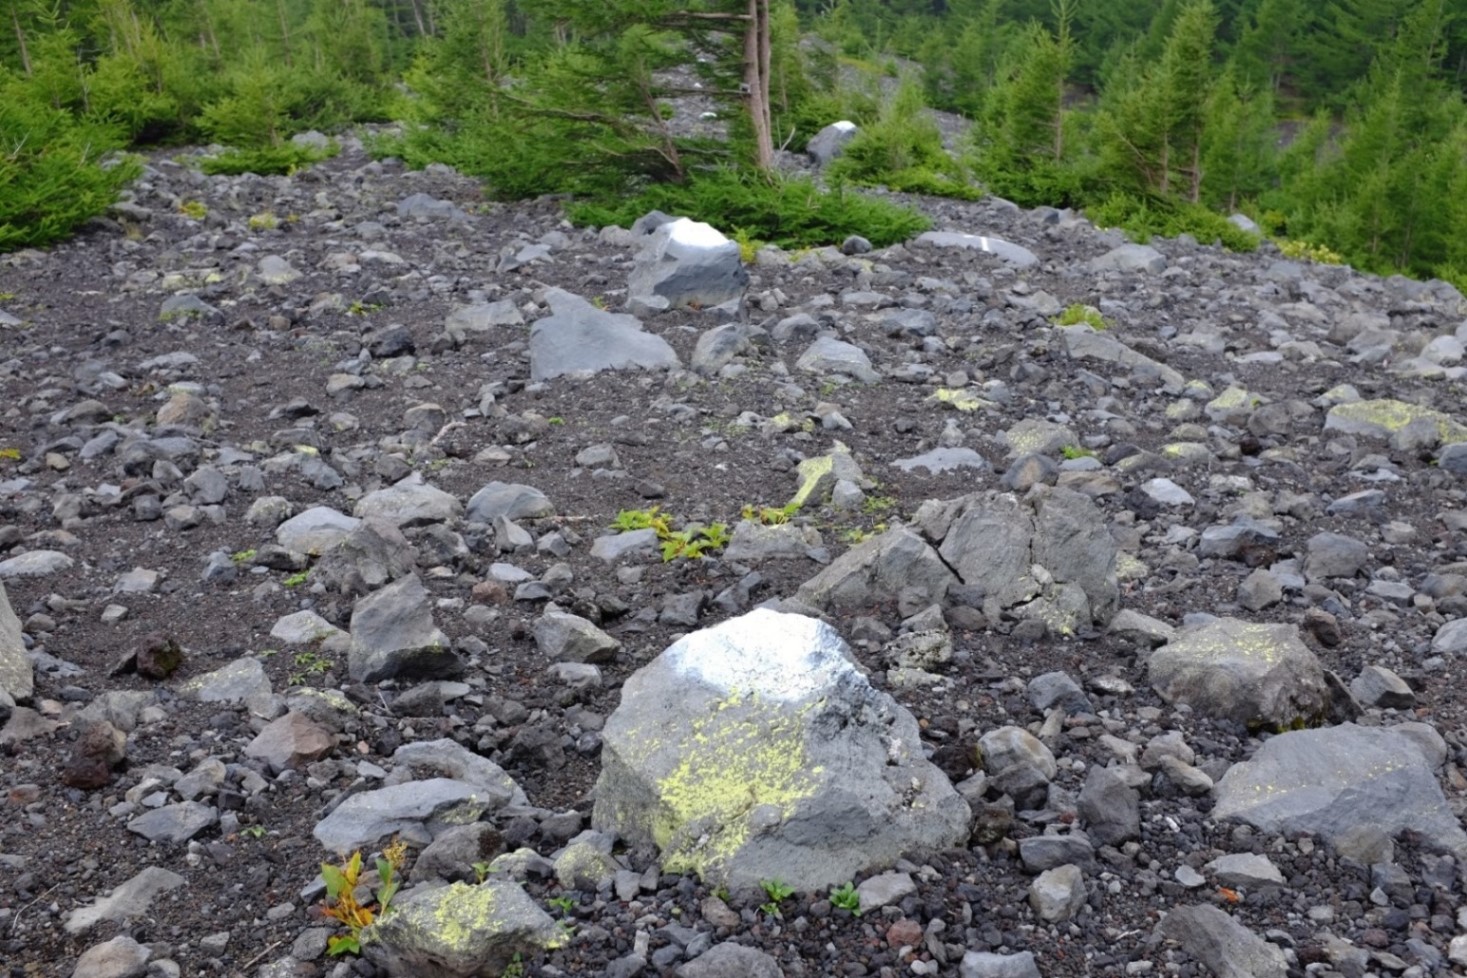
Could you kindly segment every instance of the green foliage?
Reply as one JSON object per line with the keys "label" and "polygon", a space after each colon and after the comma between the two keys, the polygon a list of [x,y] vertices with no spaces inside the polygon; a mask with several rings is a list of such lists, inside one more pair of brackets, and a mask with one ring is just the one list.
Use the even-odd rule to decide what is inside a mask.
{"label": "green foliage", "polygon": [[325,150],[308,146],[286,143],[276,146],[266,146],[240,150],[227,150],[216,155],[202,158],[199,163],[200,171],[212,175],[236,175],[244,173],[267,175],[289,174],[334,156],[340,149],[334,144]]}
{"label": "green foliage", "polygon": [[885,185],[894,190],[971,198],[982,194],[969,183],[965,167],[944,149],[940,131],[926,107],[920,86],[912,79],[901,81],[895,93],[882,107],[876,118],[861,128],[828,169],[829,179],[869,185]]}
{"label": "green foliage", "polygon": [[324,914],[346,928],[346,935],[333,935],[328,941],[328,955],[360,954],[360,932],[376,919],[387,915],[401,882],[398,875],[406,856],[407,846],[400,840],[394,840],[375,861],[379,880],[373,899],[365,903],[360,903],[355,892],[361,883],[362,856],[359,850],[340,866],[324,863],[320,865],[327,892]]}
{"label": "green foliage", "polygon": [[559,910],[563,914],[567,914],[571,912],[576,905],[575,899],[567,895],[560,896],[547,899],[547,903],[552,907]]}
{"label": "green foliage", "polygon": [[723,170],[699,176],[685,185],[651,185],[638,194],[616,199],[602,198],[569,204],[567,214],[575,224],[599,226],[612,225],[628,226],[651,209],[683,215],[749,235],[787,249],[837,244],[851,234],[864,236],[879,248],[905,240],[930,227],[930,222],[917,211],[841,188],[825,191],[808,178],[783,178]]}
{"label": "green foliage", "polygon": [[1096,205],[1086,208],[1087,217],[1099,227],[1121,227],[1136,241],[1144,242],[1154,235],[1173,237],[1186,233],[1203,243],[1219,242],[1228,249],[1241,252],[1255,251],[1261,241],[1258,236],[1244,231],[1227,221],[1225,217],[1202,206],[1153,195],[1113,193]]}
{"label": "green foliage", "polygon": [[624,532],[645,529],[655,530],[663,561],[668,562],[681,558],[697,559],[712,551],[721,549],[727,544],[729,537],[727,524],[717,522],[706,525],[694,525],[675,530],[673,526],[675,519],[671,514],[664,513],[657,505],[644,510],[621,510],[609,528]]}
{"label": "green foliage", "polygon": [[293,588],[305,583],[309,577],[308,571],[301,571],[286,577],[282,582],[283,586],[289,588]]}
{"label": "green foliage", "polygon": [[791,502],[780,507],[744,505],[741,510],[741,517],[746,520],[757,522],[767,525],[781,525],[787,523],[800,509],[799,503]]}
{"label": "green foliage", "polygon": [[114,158],[111,152],[121,144],[114,130],[100,123],[77,119],[63,111],[20,96],[17,83],[0,72],[0,252],[46,245],[67,237],[80,225],[105,211],[117,199],[121,189],[141,171],[139,162],[129,157]]}
{"label": "green foliage", "polygon": [[794,889],[778,878],[761,881],[760,885],[768,898],[768,902],[762,905],[760,909],[770,916],[778,913],[782,903],[794,895]]}
{"label": "green foliage", "polygon": [[1066,445],[1061,447],[1061,457],[1067,460],[1071,460],[1095,456],[1095,452],[1073,445]]}
{"label": "green foliage", "polygon": [[1052,318],[1052,322],[1060,326],[1070,326],[1084,323],[1089,325],[1097,331],[1108,329],[1110,325],[1099,311],[1091,306],[1079,303],[1075,303],[1066,307],[1059,315]]}
{"label": "green foliage", "polygon": [[848,882],[838,887],[833,888],[830,893],[830,900],[833,906],[856,914],[860,912],[860,900],[859,895],[853,883]]}

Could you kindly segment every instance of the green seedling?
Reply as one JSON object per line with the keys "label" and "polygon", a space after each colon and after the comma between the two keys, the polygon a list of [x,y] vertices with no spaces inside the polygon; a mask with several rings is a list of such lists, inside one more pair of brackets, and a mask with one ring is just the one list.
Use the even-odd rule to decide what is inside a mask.
{"label": "green seedling", "polygon": [[490,863],[483,861],[472,863],[471,868],[475,871],[476,883],[482,884],[490,873]]}
{"label": "green seedling", "polygon": [[660,536],[670,531],[670,520],[668,516],[660,512],[660,507],[655,506],[642,510],[621,510],[609,528],[624,532],[650,528],[656,530]]}
{"label": "green seedling", "polygon": [[763,880],[760,884],[769,899],[767,903],[761,905],[760,909],[767,914],[772,916],[778,913],[783,902],[793,896],[795,890],[778,878],[770,880]]}
{"label": "green seedling", "polygon": [[767,525],[780,525],[786,523],[798,512],[800,507],[798,503],[791,502],[782,507],[756,506],[746,504],[741,510],[742,519],[758,522]]}
{"label": "green seedling", "polygon": [[576,905],[575,899],[569,896],[563,895],[561,896],[547,899],[547,903],[564,914],[568,914],[573,910]]}
{"label": "green seedling", "polygon": [[194,221],[201,221],[207,216],[207,207],[202,202],[193,200],[183,202],[179,206],[179,212]]}
{"label": "green seedling", "polygon": [[365,904],[359,903],[355,894],[360,882],[362,863],[361,852],[357,851],[341,866],[323,863],[320,870],[328,892],[323,913],[345,927],[348,932],[343,935],[335,935],[328,939],[328,953],[332,955],[360,954],[360,932],[375,920],[389,913],[392,899],[401,884],[397,874],[405,860],[407,846],[400,840],[394,840],[375,861],[379,882],[372,900]]}
{"label": "green seedling", "polygon": [[378,311],[383,308],[383,304],[379,303],[368,303],[358,300],[351,303],[347,310],[348,315],[363,315]]}
{"label": "green seedling", "polygon": [[254,548],[237,551],[231,554],[231,558],[232,562],[238,565],[247,563],[253,560],[257,552]]}
{"label": "green seedling", "polygon": [[1107,330],[1110,325],[1100,312],[1093,307],[1078,303],[1074,303],[1067,307],[1057,316],[1052,319],[1055,324],[1061,326],[1069,326],[1081,324],[1087,324],[1097,331]]}
{"label": "green seedling", "polygon": [[240,830],[240,834],[253,839],[259,839],[264,837],[267,831],[263,825],[251,825]]}
{"label": "green seedling", "polygon": [[301,571],[285,578],[282,583],[286,588],[293,588],[305,583],[309,576],[307,571]]}
{"label": "green seedling", "polygon": [[1085,457],[1095,457],[1095,452],[1072,445],[1066,445],[1061,448],[1061,454],[1064,459],[1068,460],[1072,460]]}
{"label": "green seedling", "polygon": [[0,460],[7,461],[17,461],[21,459],[22,455],[21,451],[17,448],[11,447],[0,448]]}
{"label": "green seedling", "polygon": [[279,220],[273,213],[267,212],[262,212],[250,216],[247,222],[248,226],[251,231],[258,231],[273,230],[277,228],[279,224]]}
{"label": "green seedling", "polygon": [[859,915],[860,898],[855,887],[850,881],[832,890],[829,898],[833,906]]}

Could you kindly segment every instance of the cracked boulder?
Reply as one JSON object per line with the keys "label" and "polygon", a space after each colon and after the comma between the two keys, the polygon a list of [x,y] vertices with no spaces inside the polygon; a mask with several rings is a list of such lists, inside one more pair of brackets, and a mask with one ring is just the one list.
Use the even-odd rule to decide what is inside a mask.
{"label": "cracked boulder", "polygon": [[614,832],[632,846],[658,849],[665,872],[694,872],[706,880],[742,892],[757,892],[761,880],[780,878],[799,890],[818,891],[893,864],[905,853],[958,846],[968,838],[970,810],[941,771],[924,759],[915,717],[886,694],[872,688],[835,630],[815,619],[761,609],[681,639],[625,682],[621,704],[607,721],[592,824],[600,831]]}
{"label": "cracked boulder", "polygon": [[742,263],[739,245],[708,224],[680,218],[660,225],[652,234],[637,256],[629,279],[627,307],[633,314],[646,316],[671,309],[706,308],[741,299],[750,278]]}

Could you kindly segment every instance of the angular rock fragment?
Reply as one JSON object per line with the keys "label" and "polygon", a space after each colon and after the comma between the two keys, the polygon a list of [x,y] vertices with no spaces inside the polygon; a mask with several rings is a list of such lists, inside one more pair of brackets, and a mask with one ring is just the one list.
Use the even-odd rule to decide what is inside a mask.
{"label": "angular rock fragment", "polygon": [[750,278],[741,260],[739,245],[708,224],[680,218],[661,225],[653,232],[636,257],[628,284],[627,308],[635,315],[647,316],[671,309],[709,308],[741,298]]}
{"label": "angular rock fragment", "polygon": [[645,331],[635,316],[605,312],[580,297],[560,289],[550,289],[545,296],[552,314],[535,322],[530,331],[530,366],[532,379],[538,382],[573,373],[594,373],[611,370],[676,368],[681,364],[672,347],[660,337]]}
{"label": "angular rock fragment", "polygon": [[389,678],[450,678],[462,672],[463,662],[449,647],[449,640],[434,624],[429,595],[416,574],[411,574],[359,600],[353,610],[350,628],[352,641],[348,657],[348,672],[358,682],[374,682]]}

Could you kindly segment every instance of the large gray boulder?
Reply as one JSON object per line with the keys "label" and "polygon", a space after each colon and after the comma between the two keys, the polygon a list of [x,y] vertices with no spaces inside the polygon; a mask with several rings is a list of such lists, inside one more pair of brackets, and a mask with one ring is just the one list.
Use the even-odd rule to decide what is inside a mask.
{"label": "large gray boulder", "polygon": [[418,554],[399,528],[391,523],[366,518],[319,560],[314,569],[314,577],[348,597],[367,595],[388,583],[412,573],[417,564]]}
{"label": "large gray boulder", "polygon": [[572,373],[595,373],[608,370],[676,368],[681,364],[672,347],[660,337],[644,331],[639,320],[633,315],[610,313],[597,308],[585,299],[560,289],[551,288],[545,295],[552,314],[535,322],[530,331],[531,378],[537,382]]}
{"label": "large gray boulder", "polygon": [[404,831],[437,833],[449,827],[477,821],[486,811],[496,810],[503,805],[502,792],[487,791],[481,786],[450,778],[431,778],[409,781],[351,795],[315,826],[312,834],[323,847],[342,856]]}
{"label": "large gray boulder", "polygon": [[922,506],[915,517],[918,527],[964,584],[982,591],[984,612],[994,619],[1005,610],[1021,618],[1041,620],[1052,633],[1067,634],[1092,623],[1107,624],[1119,608],[1119,586],[1116,573],[1117,545],[1107,530],[1103,515],[1087,496],[1064,488],[1041,487],[1020,498],[1011,493],[988,491]]}
{"label": "large gray boulder", "polygon": [[666,872],[689,872],[741,892],[757,892],[760,881],[778,878],[803,891],[818,891],[895,862],[905,852],[952,847],[967,841],[971,812],[940,770],[924,759],[915,718],[887,695],[872,688],[833,629],[818,620],[761,609],[681,639],[625,682],[621,703],[605,724],[593,824],[598,830],[615,832],[633,846],[657,848]]}
{"label": "large gray boulder", "polygon": [[706,308],[741,299],[750,279],[742,263],[739,245],[708,224],[680,218],[658,226],[637,255],[629,280],[627,307],[634,315],[647,316],[671,309]]}
{"label": "large gray boulder", "polygon": [[33,666],[26,654],[21,623],[10,605],[4,586],[0,583],[0,692],[7,694],[13,701],[22,702],[30,699],[34,690]]}
{"label": "large gray boulder", "polygon": [[1328,716],[1331,697],[1323,667],[1292,625],[1253,623],[1231,618],[1219,618],[1181,629],[1173,639],[1152,653],[1147,664],[1149,679],[1156,691],[1169,702],[1188,705],[1200,715],[1231,720],[1253,727],[1279,730],[1320,722]]}
{"label": "large gray boulder", "polygon": [[362,519],[374,519],[400,527],[410,527],[450,521],[461,515],[464,508],[454,496],[424,481],[420,473],[414,472],[391,486],[367,494],[358,501],[353,516]]}
{"label": "large gray boulder", "polygon": [[1288,963],[1284,953],[1279,947],[1258,937],[1224,911],[1212,905],[1202,904],[1172,909],[1157,927],[1157,932],[1161,937],[1178,942],[1186,952],[1199,960],[1216,978],[1284,978],[1288,973]]}
{"label": "large gray boulder", "polygon": [[859,130],[855,123],[842,119],[823,128],[807,143],[806,152],[818,166],[824,166],[839,156],[850,141],[855,138]]}
{"label": "large gray boulder", "polygon": [[390,678],[444,678],[459,674],[463,667],[461,660],[450,650],[448,638],[434,624],[429,595],[416,574],[410,574],[361,599],[354,606],[350,626],[352,642],[348,657],[348,670],[352,679],[359,682],[375,682]]}
{"label": "large gray boulder", "polygon": [[1233,765],[1216,785],[1215,820],[1238,818],[1268,833],[1317,835],[1336,845],[1357,845],[1367,836],[1390,838],[1407,829],[1419,834],[1428,847],[1453,853],[1460,860],[1467,857],[1467,836],[1441,790],[1435,772],[1445,757],[1445,746],[1438,735],[1425,724],[1409,723],[1389,728],[1363,727],[1348,723],[1332,727],[1286,733],[1268,739],[1250,760]]}
{"label": "large gray boulder", "polygon": [[475,886],[459,881],[443,887],[418,887],[393,901],[391,913],[383,915],[361,933],[363,955],[395,978],[498,978],[517,958],[560,946],[568,940],[568,934],[515,882],[488,880]]}

